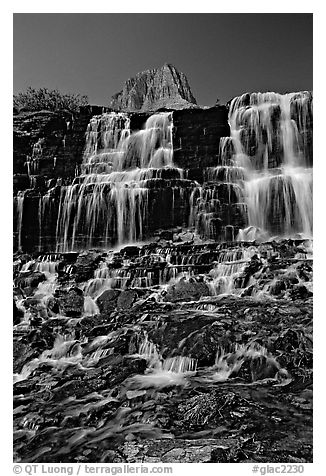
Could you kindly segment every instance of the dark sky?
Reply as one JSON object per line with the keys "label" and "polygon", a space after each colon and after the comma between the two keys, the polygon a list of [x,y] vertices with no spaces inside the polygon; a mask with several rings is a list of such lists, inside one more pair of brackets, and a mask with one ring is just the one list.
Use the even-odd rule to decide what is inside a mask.
{"label": "dark sky", "polygon": [[27,86],[57,88],[64,92],[76,92],[88,95],[91,104],[106,105],[113,94],[121,90],[124,81],[138,72],[162,65],[166,62],[171,63],[187,75],[192,91],[200,105],[213,105],[218,97],[223,104],[233,97],[247,91],[272,91],[281,92],[312,89],[312,14],[185,14],[14,14],[14,93],[24,90]]}

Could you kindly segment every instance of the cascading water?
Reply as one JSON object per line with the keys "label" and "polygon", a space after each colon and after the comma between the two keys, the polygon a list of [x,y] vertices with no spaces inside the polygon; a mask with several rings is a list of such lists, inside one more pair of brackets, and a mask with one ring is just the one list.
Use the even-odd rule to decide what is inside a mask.
{"label": "cascading water", "polygon": [[22,250],[22,227],[23,215],[24,199],[26,191],[20,191],[17,196],[16,199],[16,205],[17,221],[18,227],[17,225],[18,235],[18,250]]}
{"label": "cascading water", "polygon": [[[306,238],[312,238],[312,163],[310,145],[308,139],[312,126],[312,94],[307,92],[284,94],[269,93],[249,93],[235,98],[231,101],[229,109],[229,120],[231,137],[221,137],[219,150],[220,164],[216,167],[210,167],[204,170],[204,185],[198,185],[191,195],[190,203],[191,211],[189,225],[194,226],[201,235],[210,238],[234,239],[237,235],[231,227],[239,230],[238,239],[245,240],[266,237],[271,235],[286,236],[300,235]],[[232,233],[227,233],[229,227]]]}
{"label": "cascading water", "polygon": [[[231,451],[230,441],[249,443],[242,453],[246,460],[271,443],[256,433],[270,425],[271,434],[281,435],[294,428],[290,439],[291,457],[301,457],[293,443],[299,432],[309,441],[306,397],[310,376],[310,312],[312,289],[312,241],[303,239],[267,240],[272,235],[311,234],[311,182],[310,143],[305,134],[311,120],[309,96],[304,94],[281,96],[270,93],[237,98],[230,106],[231,137],[221,138],[219,164],[188,175],[197,178],[202,184],[185,179],[187,172],[175,167],[173,160],[172,133],[172,113],[155,114],[148,119],[143,130],[131,134],[130,118],[122,113],[111,113],[93,117],[88,127],[83,162],[73,183],[53,179],[35,194],[20,192],[16,198],[16,213],[19,226],[19,247],[24,249],[24,240],[33,227],[22,233],[22,223],[28,225],[29,198],[39,205],[34,222],[44,233],[37,244],[40,252],[53,232],[50,222],[56,222],[60,202],[57,230],[58,252],[17,253],[14,265],[14,318],[15,362],[14,387],[15,449],[19,462],[68,461],[99,461],[107,464],[127,449],[134,459],[135,449],[148,447],[148,440],[156,448],[164,447],[164,455],[183,452],[193,453],[193,442],[200,442],[200,454],[216,440],[219,457],[221,445]],[[131,246],[121,244],[149,236],[153,231],[160,230],[150,242]],[[190,222],[205,239],[181,228],[190,215]],[[114,245],[114,249],[68,252],[72,249]],[[257,241],[258,229],[267,242]],[[167,215],[163,227],[160,221],[160,215]],[[36,160],[39,149],[36,145],[33,155]]]}
{"label": "cascading water", "polygon": [[[280,95],[276,93],[258,93],[246,94],[233,99],[230,105],[229,120],[234,153],[233,157],[233,163],[245,169],[246,177],[244,184],[244,194],[247,206],[248,218],[248,225],[261,231],[279,235],[288,236],[298,233],[307,238],[312,238],[312,170],[305,137],[308,126],[312,120],[312,99],[309,92]],[[243,231],[239,236],[243,239],[247,235]]]}
{"label": "cascading water", "polygon": [[164,179],[169,179],[172,185],[177,186],[179,181],[183,179],[183,171],[173,166],[172,125],[172,113],[159,113],[149,117],[143,130],[130,134],[130,120],[125,113],[110,113],[91,119],[87,133],[82,176],[76,178],[72,185],[62,189],[56,233],[59,250],[67,250],[75,247],[79,236],[84,236],[84,244],[91,247],[94,237],[100,237],[105,246],[116,240],[120,243],[134,241],[143,237],[148,220],[148,203],[149,189],[154,187]]}
{"label": "cascading water", "polygon": [[117,161],[122,152],[124,140],[130,135],[130,120],[126,114],[120,113],[110,113],[99,116],[95,116],[91,119],[86,131],[86,143],[84,153],[84,162],[83,167],[86,173],[108,173],[112,171],[112,164]]}
{"label": "cascading water", "polygon": [[[241,274],[245,267],[253,256],[257,253],[257,247],[250,247],[248,248],[237,248],[221,252],[216,266],[211,270],[209,274],[213,279],[208,284],[213,295],[231,294],[236,292],[235,285],[235,281]],[[238,294],[242,291],[239,287]]]}
{"label": "cascading water", "polygon": [[[268,400],[262,411],[264,419],[272,401],[281,406],[280,415],[292,418],[293,412],[292,400],[289,408],[277,400],[280,385],[284,389],[294,381],[297,368],[291,363],[295,359],[302,365],[302,353],[293,352],[292,343],[300,331],[291,331],[297,318],[308,320],[307,314],[300,315],[300,307],[306,310],[307,302],[297,299],[297,291],[311,292],[311,249],[304,240],[282,240],[262,244],[203,242],[199,243],[179,242],[152,243],[142,246],[125,246],[119,250],[102,252],[92,279],[78,279],[76,274],[86,254],[68,253],[48,253],[23,263],[17,260],[16,267],[20,272],[16,279],[16,306],[23,314],[21,322],[14,326],[15,345],[25,353],[27,338],[35,347],[15,366],[15,436],[32,429],[31,440],[48,431],[51,445],[27,447],[37,461],[42,453],[62,455],[62,436],[66,437],[65,454],[93,444],[96,452],[100,441],[126,441],[145,438],[177,440],[182,434],[174,423],[175,411],[196,423],[204,412],[204,425],[198,429],[187,424],[185,431],[188,436],[202,438],[203,434],[213,439],[217,424],[205,413],[216,400],[206,400],[212,393],[217,399],[222,423],[229,406],[235,414],[233,422],[243,423],[242,407],[234,395],[241,394],[247,407],[253,393],[255,406],[249,406],[248,413]],[[21,393],[21,388],[33,388],[29,393],[40,406],[22,405],[27,395]],[[47,277],[31,290],[34,271]],[[284,313],[287,320],[283,347]],[[16,447],[19,452],[25,451],[18,440]],[[173,287],[182,292],[178,297],[173,294]],[[57,423],[58,408],[64,413]],[[193,285],[189,296],[187,282]],[[202,294],[194,295],[197,285]],[[184,280],[178,280],[183,273],[188,274]],[[289,348],[284,359],[282,349]],[[41,332],[48,340],[38,338]],[[49,430],[48,419],[53,419]]]}

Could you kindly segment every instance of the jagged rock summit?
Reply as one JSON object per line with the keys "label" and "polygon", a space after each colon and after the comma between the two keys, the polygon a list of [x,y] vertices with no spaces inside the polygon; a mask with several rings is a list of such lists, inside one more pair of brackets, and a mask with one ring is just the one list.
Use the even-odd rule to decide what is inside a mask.
{"label": "jagged rock summit", "polygon": [[187,79],[184,73],[180,72],[172,65],[165,63],[162,67],[145,71],[137,74],[135,77],[131,78],[126,81],[122,90],[113,96],[110,105],[112,109],[131,112],[136,111],[146,112],[153,111],[164,108],[171,109],[179,109],[194,108],[198,106],[192,93]]}

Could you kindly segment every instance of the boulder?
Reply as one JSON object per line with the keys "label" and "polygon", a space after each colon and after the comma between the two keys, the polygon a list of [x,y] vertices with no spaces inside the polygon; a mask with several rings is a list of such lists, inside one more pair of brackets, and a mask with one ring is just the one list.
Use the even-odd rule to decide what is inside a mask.
{"label": "boulder", "polygon": [[84,298],[82,290],[77,287],[73,287],[68,290],[56,290],[56,296],[58,300],[60,312],[61,313],[66,316],[73,317],[79,317],[82,315],[84,307]]}
{"label": "boulder", "polygon": [[201,297],[210,295],[209,287],[205,283],[192,280],[186,281],[185,279],[181,279],[180,281],[173,285],[169,286],[167,293],[164,298],[164,300],[169,302],[184,301],[195,301],[200,299]]}
{"label": "boulder", "polygon": [[19,275],[15,282],[16,287],[23,289],[26,295],[33,291],[33,289],[37,287],[39,283],[40,283],[46,280],[46,278],[45,274],[37,271],[33,271],[29,272],[24,272]]}
{"label": "boulder", "polygon": [[311,298],[313,294],[312,292],[308,290],[306,286],[302,284],[297,284],[291,289],[290,293],[290,297],[295,300],[298,299],[308,299],[310,296]]}
{"label": "boulder", "polygon": [[133,246],[129,245],[131,246],[127,246],[120,250],[120,254],[129,258],[133,258],[139,256],[139,253],[141,249],[137,246]]}
{"label": "boulder", "polygon": [[24,316],[24,312],[20,309],[17,306],[15,300],[13,300],[13,324],[15,325],[20,323]]}
{"label": "boulder", "polygon": [[110,289],[105,291],[97,298],[96,302],[100,311],[102,315],[106,315],[111,314],[111,312],[115,309],[117,305],[117,301],[121,291]]}
{"label": "boulder", "polygon": [[102,256],[102,253],[95,251],[86,251],[80,254],[79,255],[76,261],[74,269],[75,269],[75,278],[76,282],[80,282],[85,281],[92,278],[94,271],[97,267],[99,263]]}
{"label": "boulder", "polygon": [[136,291],[131,289],[129,290],[122,291],[118,298],[117,303],[117,309],[121,310],[125,310],[130,309],[136,300],[138,296]]}

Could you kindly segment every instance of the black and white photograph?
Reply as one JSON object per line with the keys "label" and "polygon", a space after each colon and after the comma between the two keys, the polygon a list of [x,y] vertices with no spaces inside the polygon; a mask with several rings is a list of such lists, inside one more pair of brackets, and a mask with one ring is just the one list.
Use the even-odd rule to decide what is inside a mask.
{"label": "black and white photograph", "polygon": [[265,475],[269,472],[303,473],[313,459],[313,13],[302,13],[13,13],[13,187],[13,452],[14,474],[45,474],[43,464],[55,474],[87,474],[89,468],[107,473],[150,472],[173,474],[176,463],[237,463],[243,474]]}

